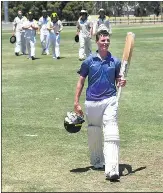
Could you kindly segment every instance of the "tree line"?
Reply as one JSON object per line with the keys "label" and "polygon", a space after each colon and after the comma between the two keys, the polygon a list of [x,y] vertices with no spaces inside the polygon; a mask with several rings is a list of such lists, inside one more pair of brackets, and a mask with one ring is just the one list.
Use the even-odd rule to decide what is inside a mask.
{"label": "tree line", "polygon": [[[98,10],[103,7],[106,11],[106,15],[111,16],[119,16],[128,15],[132,12],[136,17],[147,16],[153,14],[157,15],[158,17],[161,11],[160,2],[161,1],[100,1],[47,1],[9,1],[8,4],[8,17],[10,22],[12,22],[15,17],[17,16],[17,12],[18,10],[22,10],[24,15],[28,15],[26,14],[31,10],[34,14],[35,19],[38,20],[42,13],[41,13],[43,9],[47,10],[49,15],[53,12],[57,12],[58,15],[61,20],[72,21],[76,21],[79,17],[81,8],[82,9],[87,9],[88,13],[91,15],[98,14]],[[3,4],[4,2],[2,0],[1,5],[1,9],[2,7],[1,14],[2,20],[4,20],[4,8]]]}

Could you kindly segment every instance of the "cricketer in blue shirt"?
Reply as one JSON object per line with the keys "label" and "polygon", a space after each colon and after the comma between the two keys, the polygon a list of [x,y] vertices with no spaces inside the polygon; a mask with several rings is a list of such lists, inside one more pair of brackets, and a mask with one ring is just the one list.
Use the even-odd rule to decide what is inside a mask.
{"label": "cricketer in blue shirt", "polygon": [[90,164],[96,169],[102,168],[105,164],[105,170],[106,180],[115,180],[115,181],[120,179],[119,166],[119,146],[120,140],[118,124],[117,115],[118,108],[118,104],[116,94],[116,87],[122,86],[122,87],[126,85],[126,80],[121,78],[119,74],[121,65],[121,63],[119,59],[111,55],[110,51],[108,50],[110,43],[110,39],[109,34],[107,30],[103,28],[103,29],[96,33],[96,42],[98,47],[98,51],[94,54],[89,56],[82,64],[79,71],[80,76],[77,83],[74,102],[74,110],[76,114],[83,115],[83,112],[79,101],[82,91],[86,77],[88,76],[88,86],[86,91],[85,112],[86,117],[87,121],[88,141],[88,145],[90,154]]}
{"label": "cricketer in blue shirt", "polygon": [[111,55],[109,51],[105,59],[102,62],[98,55],[98,51],[97,53],[91,55],[84,61],[83,62],[79,71],[78,72],[80,75],[86,78],[88,75],[88,87],[86,91],[86,100],[89,101],[98,101],[114,96],[116,96],[116,81],[115,83],[116,78],[119,78],[119,74],[121,65],[121,61],[117,58]]}

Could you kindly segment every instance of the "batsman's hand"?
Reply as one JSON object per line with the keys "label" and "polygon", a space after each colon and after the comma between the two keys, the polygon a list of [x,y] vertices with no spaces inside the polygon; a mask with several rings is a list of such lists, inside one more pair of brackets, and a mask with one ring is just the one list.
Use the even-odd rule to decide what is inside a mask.
{"label": "batsman's hand", "polygon": [[74,106],[74,112],[79,115],[82,116],[83,116],[83,112],[81,107],[79,103],[75,103]]}
{"label": "batsman's hand", "polygon": [[126,79],[125,79],[121,77],[119,78],[117,78],[117,87],[124,87],[126,84]]}

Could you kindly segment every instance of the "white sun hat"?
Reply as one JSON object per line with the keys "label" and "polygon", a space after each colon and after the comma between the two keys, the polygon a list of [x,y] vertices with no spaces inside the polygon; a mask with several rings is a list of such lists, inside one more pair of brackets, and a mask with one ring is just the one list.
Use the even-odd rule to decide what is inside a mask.
{"label": "white sun hat", "polygon": [[80,13],[87,13],[87,11],[85,10],[81,10]]}
{"label": "white sun hat", "polygon": [[97,32],[101,31],[102,30],[106,30],[108,32],[109,31],[107,27],[103,24],[101,24],[98,29]]}

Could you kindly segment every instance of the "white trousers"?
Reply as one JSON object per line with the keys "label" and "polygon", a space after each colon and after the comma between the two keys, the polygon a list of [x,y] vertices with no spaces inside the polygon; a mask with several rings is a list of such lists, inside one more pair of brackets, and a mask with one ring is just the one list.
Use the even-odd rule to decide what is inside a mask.
{"label": "white trousers", "polygon": [[27,36],[26,40],[27,48],[29,56],[30,59],[33,55],[35,58],[35,48],[36,38],[35,37],[29,38]]}
{"label": "white trousers", "polygon": [[60,57],[60,34],[50,33],[50,43],[52,47],[52,51],[53,57]]}
{"label": "white trousers", "polygon": [[85,101],[85,105],[86,117],[88,124],[88,143],[90,154],[90,161],[93,166],[97,168],[102,167],[105,163],[105,174],[107,175],[111,175],[118,174],[119,176],[119,141],[120,143],[119,135],[119,131],[117,121],[117,113],[118,105],[117,101],[116,96],[114,96],[107,99],[105,99],[101,101]]}
{"label": "white trousers", "polygon": [[16,32],[15,34],[16,38],[15,51],[15,52],[19,53],[21,50],[22,53],[26,53],[26,40],[24,34],[25,36],[25,32]]}
{"label": "white trousers", "polygon": [[92,50],[91,39],[90,37],[84,37],[82,33],[79,33],[79,42],[80,46],[79,51],[79,58],[82,59],[86,56],[87,57],[91,54]]}
{"label": "white trousers", "polygon": [[49,52],[50,42],[50,35],[48,34],[44,35],[42,32],[40,35],[40,39],[43,52],[44,50],[47,54]]}

